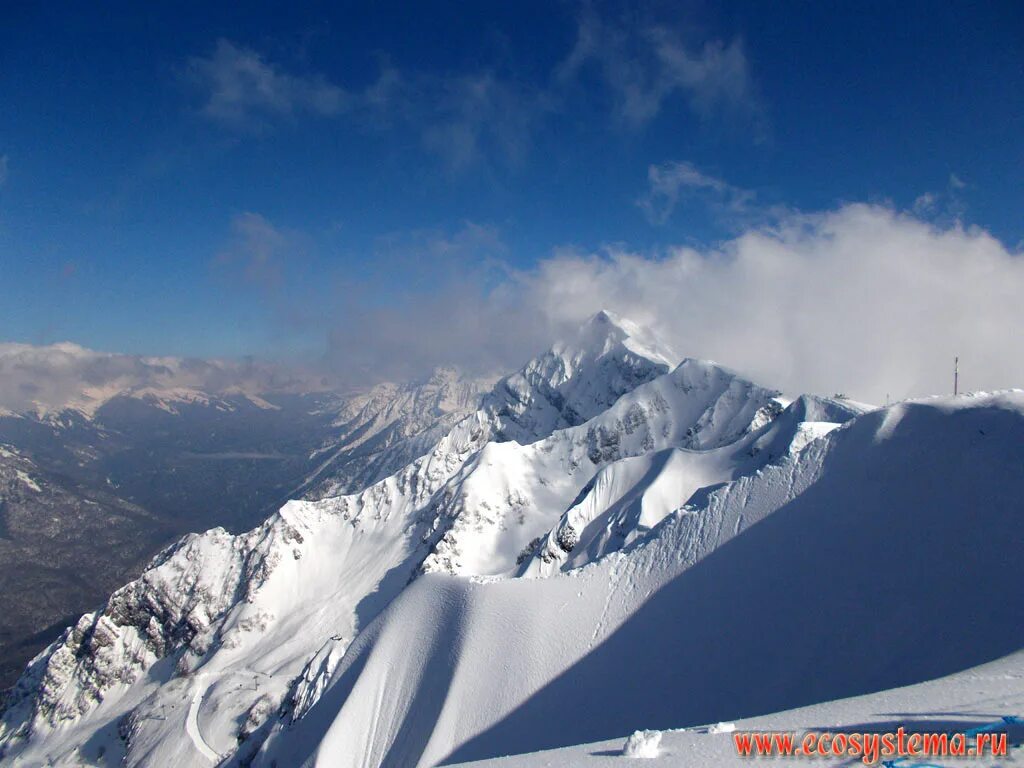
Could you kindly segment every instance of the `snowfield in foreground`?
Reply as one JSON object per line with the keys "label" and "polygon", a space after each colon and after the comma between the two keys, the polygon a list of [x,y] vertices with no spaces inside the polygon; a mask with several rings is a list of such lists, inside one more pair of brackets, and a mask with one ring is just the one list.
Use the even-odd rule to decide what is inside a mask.
{"label": "snowfield in foreground", "polygon": [[[997,724],[1005,717],[1022,718],[1024,711],[1024,652],[937,680],[871,694],[734,722],[737,731],[758,731],[854,733],[889,733],[902,726],[909,732],[932,733],[960,733]],[[810,759],[806,758],[738,757],[732,733],[714,733],[713,725],[661,731],[657,758],[637,763],[634,768],[728,768],[754,765],[767,768],[790,768],[801,765],[862,766],[859,758]],[[550,750],[459,764],[459,768],[624,768],[635,764],[623,759],[624,737]],[[1016,765],[1024,758],[1021,745],[1024,740],[1024,726],[1019,724],[1007,726],[1008,743],[1016,745],[1005,760],[944,757],[894,763],[900,768],[928,765],[965,766]]]}
{"label": "snowfield in foreground", "polygon": [[[427,766],[522,755],[522,765],[569,764],[621,754],[625,738],[637,730],[665,731],[633,745],[655,762],[692,751],[695,765],[729,759],[731,735],[691,730],[747,717],[785,729],[794,708],[827,722],[868,717],[851,696],[896,696],[910,720],[941,711],[955,719],[1002,712],[1024,696],[1016,652],[1024,646],[1024,603],[1013,590],[1023,582],[1021,499],[1024,495],[1024,391],[914,401],[876,410],[846,400],[806,396],[789,399],[716,364],[675,358],[636,327],[601,312],[571,342],[557,345],[481,396],[479,409],[460,420],[408,466],[354,493],[290,504],[251,532],[234,537],[220,529],[185,539],[33,661],[20,680],[0,724],[0,756],[11,765],[88,765]],[[992,661],[1006,677],[985,700],[981,672],[962,671]],[[939,702],[943,685],[956,685],[967,712]],[[550,754],[541,751],[609,740],[616,742]]]}

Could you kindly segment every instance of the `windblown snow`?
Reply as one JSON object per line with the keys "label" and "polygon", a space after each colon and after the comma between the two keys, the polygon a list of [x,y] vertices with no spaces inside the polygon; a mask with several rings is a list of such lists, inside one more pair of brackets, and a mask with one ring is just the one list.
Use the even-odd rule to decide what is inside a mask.
{"label": "windblown snow", "polygon": [[[1024,391],[907,402],[877,410],[841,399],[804,395],[790,399],[714,363],[678,358],[639,328],[603,312],[578,333],[480,394],[480,386],[443,374],[421,398],[429,411],[406,436],[393,429],[346,484],[405,456],[407,464],[351,493],[289,503],[262,525],[237,537],[219,529],[183,539],[33,661],[20,679],[0,724],[0,757],[14,765],[95,765],[426,766],[522,755],[507,764],[543,765],[543,750],[562,748],[567,765],[591,753],[583,744],[612,741],[618,758],[630,733],[651,731],[630,748],[655,762],[692,744],[687,735],[705,725],[789,711],[814,713],[801,728],[848,705],[822,703],[923,683],[918,708],[938,707],[943,686],[925,682],[987,663],[1001,664],[1018,682],[1000,687],[1006,702],[1024,701],[1018,650],[1024,640],[1024,604],[1012,592],[1022,580],[1020,501],[1024,478]],[[420,406],[395,391],[404,424]]]}

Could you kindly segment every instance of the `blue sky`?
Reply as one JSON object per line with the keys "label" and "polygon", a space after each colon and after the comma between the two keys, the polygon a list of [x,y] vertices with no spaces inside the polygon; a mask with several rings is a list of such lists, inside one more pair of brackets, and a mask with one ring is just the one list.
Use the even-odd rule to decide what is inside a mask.
{"label": "blue sky", "polygon": [[137,353],[288,356],[322,353],[333,328],[363,311],[382,310],[444,291],[471,275],[477,290],[499,284],[511,270],[531,270],[554,253],[596,250],[616,242],[650,255],[676,243],[705,248],[794,211],[828,211],[855,201],[882,204],[948,228],[955,221],[984,228],[1013,251],[1024,238],[1024,7],[1017,3],[673,3],[669,4],[453,3],[261,4],[212,11],[206,3],[154,10],[141,3],[88,8],[80,4],[7,4],[0,33],[0,340],[46,343],[67,339],[96,348]]}

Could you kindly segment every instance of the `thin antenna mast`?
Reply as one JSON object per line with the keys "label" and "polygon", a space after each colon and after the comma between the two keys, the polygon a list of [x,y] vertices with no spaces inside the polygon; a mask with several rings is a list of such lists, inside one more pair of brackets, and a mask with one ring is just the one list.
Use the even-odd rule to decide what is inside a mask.
{"label": "thin antenna mast", "polygon": [[958,363],[959,359],[957,355],[954,360],[954,395],[958,395]]}

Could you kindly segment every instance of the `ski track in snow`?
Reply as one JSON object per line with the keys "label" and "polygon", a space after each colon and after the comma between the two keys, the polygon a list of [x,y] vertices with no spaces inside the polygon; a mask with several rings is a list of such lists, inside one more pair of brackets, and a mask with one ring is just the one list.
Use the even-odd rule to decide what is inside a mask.
{"label": "ski track in snow", "polygon": [[199,675],[196,684],[195,689],[186,720],[186,731],[193,744],[203,757],[215,765],[220,762],[221,755],[211,748],[202,735],[198,721],[198,712],[207,689],[205,683],[205,675]]}

